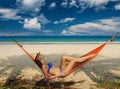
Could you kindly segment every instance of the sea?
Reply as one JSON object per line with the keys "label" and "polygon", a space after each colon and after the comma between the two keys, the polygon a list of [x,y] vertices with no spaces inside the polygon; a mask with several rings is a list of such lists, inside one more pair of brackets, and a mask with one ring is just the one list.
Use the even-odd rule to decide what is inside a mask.
{"label": "sea", "polygon": [[[7,36],[0,36],[0,44],[14,44],[13,40],[11,39],[14,39],[19,42],[23,44],[85,44],[83,43],[88,44],[86,43],[90,44],[88,43],[94,44],[99,43],[97,44],[102,43],[103,43],[107,41],[112,37],[110,36],[11,36],[13,37]],[[120,44],[120,36],[117,36],[113,42],[110,43],[115,43]]]}

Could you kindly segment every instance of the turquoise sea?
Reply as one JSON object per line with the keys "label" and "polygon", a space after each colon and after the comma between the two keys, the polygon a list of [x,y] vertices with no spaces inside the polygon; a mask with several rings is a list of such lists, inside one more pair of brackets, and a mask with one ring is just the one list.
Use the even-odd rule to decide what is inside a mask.
{"label": "turquoise sea", "polygon": [[[25,44],[48,44],[57,43],[55,44],[60,43],[62,44],[67,43],[74,43],[72,44],[76,43],[80,44],[78,43],[102,43],[110,39],[112,37],[110,36],[13,36],[12,38],[13,38],[19,42]],[[11,37],[7,36],[1,36],[0,39],[0,44],[12,44],[13,42],[11,38]],[[120,43],[120,36],[117,36],[114,41],[114,42],[111,43]]]}

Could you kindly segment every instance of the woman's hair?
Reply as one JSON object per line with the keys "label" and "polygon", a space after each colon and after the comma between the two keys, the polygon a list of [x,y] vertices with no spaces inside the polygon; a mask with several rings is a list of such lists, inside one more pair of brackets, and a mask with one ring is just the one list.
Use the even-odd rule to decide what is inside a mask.
{"label": "woman's hair", "polygon": [[36,64],[41,68],[42,68],[42,64],[40,60],[39,61],[40,52],[38,53],[37,54],[34,61],[35,61]]}

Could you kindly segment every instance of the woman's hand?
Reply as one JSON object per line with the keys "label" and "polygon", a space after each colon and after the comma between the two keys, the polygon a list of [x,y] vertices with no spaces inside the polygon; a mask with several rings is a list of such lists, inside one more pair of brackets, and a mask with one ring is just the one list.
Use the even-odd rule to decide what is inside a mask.
{"label": "woman's hand", "polygon": [[59,77],[55,75],[56,76],[51,76],[45,80],[49,80]]}

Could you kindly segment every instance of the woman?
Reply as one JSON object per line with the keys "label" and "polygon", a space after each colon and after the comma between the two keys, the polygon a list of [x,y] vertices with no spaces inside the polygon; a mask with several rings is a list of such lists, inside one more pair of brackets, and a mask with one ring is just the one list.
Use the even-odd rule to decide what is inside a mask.
{"label": "woman", "polygon": [[[53,78],[60,77],[65,77],[71,70],[75,65],[75,63],[76,63],[80,62],[78,63],[83,62],[89,58],[96,56],[94,54],[84,57],[80,58],[76,58],[68,56],[63,56],[61,59],[60,66],[58,67],[53,66],[51,63],[46,63],[44,60],[44,56],[39,53],[37,53],[35,60],[36,64],[40,67],[44,75],[46,80],[55,79]],[[49,74],[51,75],[53,76],[49,76]]]}

